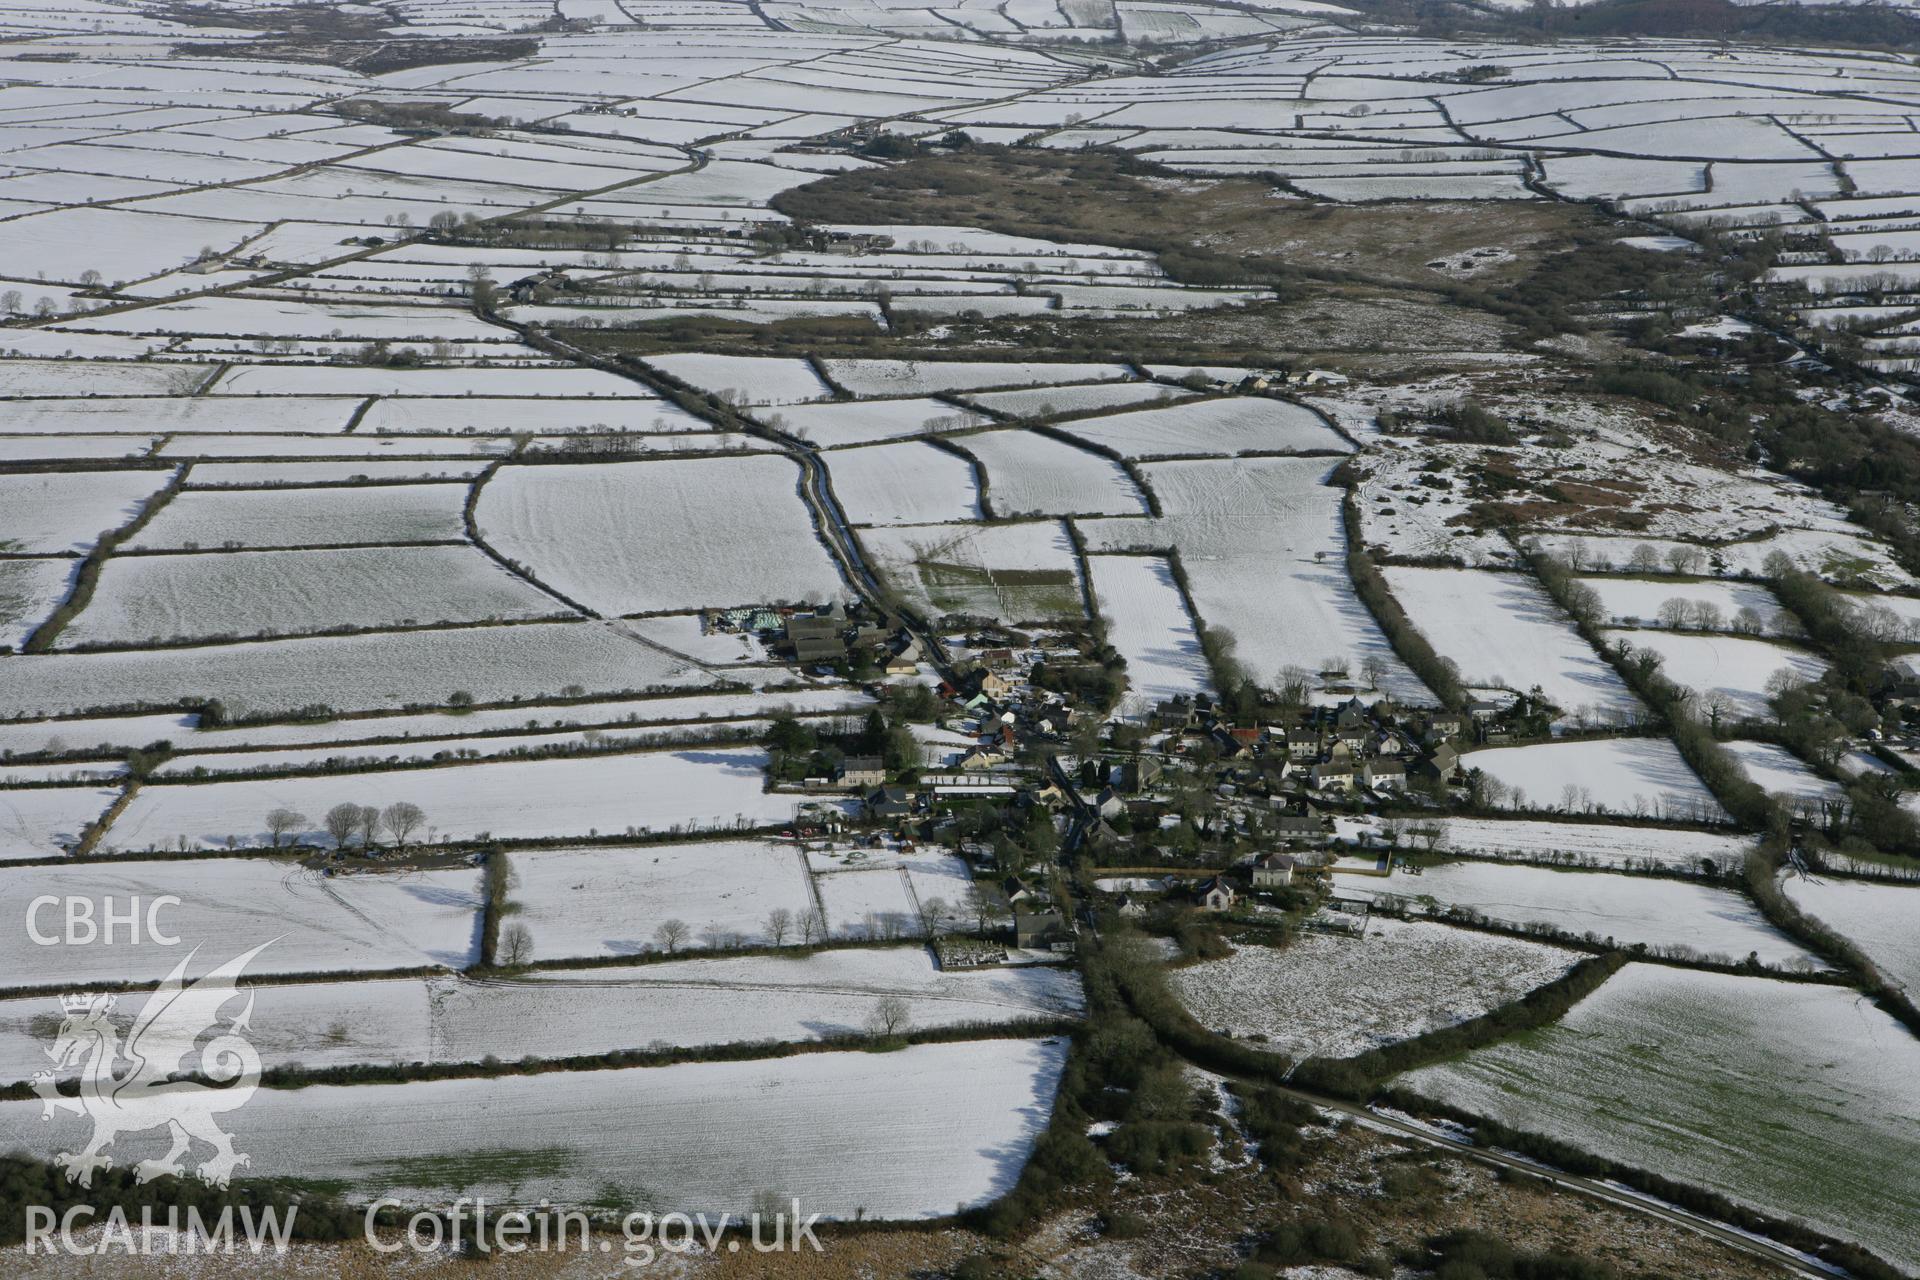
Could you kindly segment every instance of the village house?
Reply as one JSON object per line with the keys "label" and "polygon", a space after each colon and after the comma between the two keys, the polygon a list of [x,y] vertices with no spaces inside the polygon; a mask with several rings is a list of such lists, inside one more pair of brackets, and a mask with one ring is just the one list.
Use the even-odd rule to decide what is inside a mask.
{"label": "village house", "polygon": [[899,786],[881,786],[868,793],[863,803],[868,817],[877,820],[890,820],[910,816],[913,808],[911,791]]}
{"label": "village house", "polygon": [[1018,949],[1041,949],[1061,953],[1071,953],[1075,948],[1076,938],[1066,919],[1057,910],[1034,913],[1015,912],[1015,944]]}
{"label": "village house", "polygon": [[860,756],[844,758],[834,771],[834,781],[841,786],[857,789],[876,788],[886,782],[886,772],[881,757]]}
{"label": "village house", "polygon": [[1250,870],[1251,884],[1257,889],[1285,888],[1291,884],[1296,866],[1295,859],[1289,855],[1277,852],[1270,852],[1254,859]]}
{"label": "village house", "polygon": [[1221,876],[1215,875],[1199,882],[1193,889],[1193,904],[1204,911],[1225,912],[1232,910],[1237,900],[1237,894],[1229,883]]}
{"label": "village house", "polygon": [[1270,820],[1269,828],[1273,834],[1285,841],[1318,840],[1326,835],[1325,820],[1313,806],[1308,805],[1303,813],[1297,814],[1282,813]]}
{"label": "village house", "polygon": [[1336,756],[1312,766],[1309,775],[1313,788],[1317,790],[1350,789],[1355,785],[1357,771],[1351,757]]}
{"label": "village house", "polygon": [[1362,767],[1362,778],[1366,786],[1375,790],[1398,790],[1404,788],[1407,781],[1407,769],[1405,763],[1398,758],[1388,757],[1376,757],[1366,761]]}

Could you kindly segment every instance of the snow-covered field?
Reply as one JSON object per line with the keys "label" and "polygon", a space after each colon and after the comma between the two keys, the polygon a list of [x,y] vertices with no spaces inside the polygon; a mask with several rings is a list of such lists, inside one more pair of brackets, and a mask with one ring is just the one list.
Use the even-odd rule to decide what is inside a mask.
{"label": "snow-covered field", "polygon": [[1130,696],[1149,702],[1209,691],[1212,682],[1193,624],[1167,562],[1154,556],[1090,556],[1087,563],[1096,604],[1109,623],[1109,640],[1125,659]]}
{"label": "snow-covered field", "polygon": [[590,607],[609,614],[681,611],[706,607],[839,598],[846,590],[799,497],[800,469],[785,457],[751,456],[653,461],[617,465],[551,465],[504,468],[484,487],[474,516],[482,537],[501,554],[526,567],[536,580]]}
{"label": "snow-covered field", "polygon": [[1062,427],[1069,434],[1115,451],[1130,459],[1267,452],[1271,453],[1348,452],[1352,446],[1310,409],[1288,402],[1262,398],[1229,397],[1076,420]]}
{"label": "snow-covered field", "polygon": [[1704,630],[1746,631],[1767,636],[1798,635],[1801,627],[1767,588],[1752,583],[1707,579],[1699,580],[1593,577],[1580,580],[1597,593],[1603,610],[1614,625],[1628,627],[1667,626],[1663,612],[1674,600],[1687,607],[1680,626]]}
{"label": "snow-covered field", "polygon": [[[340,1182],[357,1199],[390,1194],[409,1203],[450,1203],[457,1195],[484,1195],[490,1206],[603,1204],[740,1215],[752,1209],[755,1194],[772,1190],[829,1217],[919,1218],[945,1215],[1010,1191],[1049,1114],[1068,1046],[1060,1040],[988,1040],[912,1047],[891,1054],[819,1053],[763,1060],[493,1078],[261,1091],[226,1121],[238,1149],[252,1156],[249,1176],[319,1178]],[[43,1124],[38,1101],[0,1104],[0,1144],[43,1155],[84,1146],[86,1121]],[[115,1149],[128,1161],[164,1154],[164,1130],[147,1145],[129,1134]]]}
{"label": "snow-covered field", "polygon": [[177,847],[263,846],[269,843],[264,817],[275,808],[289,808],[309,819],[295,833],[311,845],[330,845],[320,821],[329,809],[342,801],[382,808],[403,800],[423,808],[433,836],[444,840],[511,839],[713,829],[743,821],[756,826],[783,821],[794,813],[796,799],[762,792],[765,753],[748,747],[693,747],[631,754],[488,763],[277,779],[158,784],[143,787],[109,830],[101,847],[130,851]]}
{"label": "snow-covered field", "polygon": [[[1718,870],[1739,866],[1757,848],[1754,838],[1672,828],[1599,823],[1461,818],[1438,818],[1432,823],[1441,833],[1436,847],[1461,854],[1525,861],[1541,861],[1620,868],[1658,867],[1672,870],[1697,871],[1708,861]],[[1408,837],[1415,847],[1424,847],[1424,838]],[[1413,821],[1407,828],[1416,831],[1429,824]]]}
{"label": "snow-covered field", "polygon": [[297,639],[144,652],[24,655],[0,663],[0,713],[10,717],[61,715],[140,704],[171,705],[192,698],[219,698],[230,714],[288,712],[319,703],[344,712],[444,703],[454,693],[468,693],[477,703],[557,696],[571,684],[590,692],[618,693],[712,685],[714,678],[691,665],[638,645],[605,625],[585,622],[479,627],[362,636]]}
{"label": "snow-covered field", "polygon": [[[296,1064],[314,1068],[360,1064],[477,1062],[489,1055],[509,1060],[592,1055],[623,1050],[782,1041],[801,1043],[866,1031],[876,1003],[890,995],[907,1001],[911,1026],[922,1028],[1078,1016],[1085,1005],[1077,975],[1060,966],[1026,966],[943,973],[921,945],[831,950],[783,956],[732,956],[601,967],[524,971],[509,979],[474,980],[458,975],[266,986],[257,989],[250,1037],[268,1068]],[[47,1011],[59,1007],[45,996],[0,1001],[0,1082],[24,1081],[47,1065]],[[123,997],[121,1011],[137,1015],[143,997]]]}
{"label": "snow-covered field", "polygon": [[464,540],[462,509],[466,494],[464,485],[430,484],[282,492],[246,491],[187,491],[175,497],[125,546],[130,550],[214,550],[232,544],[248,548],[276,548]]}
{"label": "snow-covered field", "polygon": [[1346,1057],[1482,1015],[1560,976],[1581,956],[1567,949],[1420,921],[1383,920],[1372,921],[1363,937],[1305,932],[1283,950],[1252,944],[1238,946],[1231,957],[1171,970],[1170,982],[1194,1016],[1206,1026],[1292,1057]]}
{"label": "snow-covered field", "polygon": [[0,789],[0,861],[50,857],[69,851],[90,824],[97,820],[118,794],[105,788],[77,787]]}
{"label": "snow-covered field", "polygon": [[1340,512],[1340,491],[1325,482],[1334,464],[1321,457],[1152,462],[1141,467],[1164,512],[1159,518],[1079,521],[1092,552],[1120,552],[1175,547],[1187,572],[1197,610],[1210,628],[1234,636],[1238,663],[1257,681],[1272,684],[1284,667],[1316,672],[1339,666],[1354,673],[1369,659],[1384,664],[1383,691],[1405,704],[1431,705],[1432,695],[1395,655],[1371,614],[1355,595],[1345,567],[1346,542]]}
{"label": "snow-covered field", "polygon": [[1553,1026],[1399,1078],[1402,1087],[1609,1158],[1714,1190],[1769,1214],[1862,1242],[1901,1267],[1920,1267],[1920,1244],[1910,1227],[1920,1216],[1920,1187],[1908,1174],[1920,1157],[1920,1129],[1912,1118],[1911,1083],[1920,1073],[1920,1040],[1849,989],[1630,964]]}
{"label": "snow-covered field", "polygon": [[1792,804],[1818,806],[1841,798],[1842,790],[1839,784],[1821,776],[1783,747],[1774,744],[1750,741],[1729,741],[1721,744],[1740,764],[1750,779],[1770,794],[1786,797]]}
{"label": "snow-covered field", "polygon": [[1121,380],[1132,376],[1123,365],[1020,362],[852,360],[827,360],[822,363],[833,382],[858,397],[895,396],[922,396],[946,392]]}
{"label": "snow-covered field", "polygon": [[1725,821],[1725,812],[1669,740],[1662,738],[1599,738],[1475,750],[1462,756],[1463,769],[1480,769],[1504,786],[1507,794],[1495,798],[1508,806],[1555,809],[1571,813],[1598,812],[1681,821]]}
{"label": "snow-covered field", "polygon": [[1827,669],[1826,661],[1807,651],[1765,641],[1740,637],[1694,635],[1641,630],[1604,632],[1609,641],[1660,655],[1662,674],[1682,687],[1692,689],[1701,706],[1722,706],[1724,715],[1744,719],[1761,719],[1768,716],[1768,683],[1781,671],[1802,682],[1817,680]]}
{"label": "snow-covered field", "polygon": [[[246,972],[296,974],[437,966],[460,969],[478,960],[481,895],[480,872],[474,868],[325,875],[283,857],[53,865],[0,872],[0,912],[17,924],[0,937],[9,986],[31,988],[56,983],[154,980],[163,977],[195,947],[208,968],[266,943]],[[145,931],[129,942],[123,932],[113,945],[60,945],[57,972],[50,969],[51,950],[35,944],[25,924],[32,900],[52,895],[56,905],[38,911],[37,926],[43,934],[62,937],[61,899],[86,898],[124,912],[132,898],[142,903],[143,922],[156,899],[169,894],[179,900],[153,910],[152,920],[179,944],[168,944]]]}
{"label": "snow-covered field", "polygon": [[[1904,257],[1920,246],[1920,70],[1900,53],[1665,39],[1460,42],[1377,28],[1342,6],[1023,0],[948,8],[605,0],[420,0],[346,7],[406,69],[272,59],[285,6],[236,4],[226,29],[154,0],[8,9],[0,153],[0,646],[17,646],[56,608],[86,552],[178,476],[184,485],[131,545],[117,548],[60,645],[197,643],[138,651],[0,654],[0,751],[99,745],[90,760],[0,766],[0,861],[58,856],[129,787],[103,851],[165,848],[180,860],[0,869],[16,894],[52,883],[198,895],[194,925],[227,943],[275,930],[296,967],[460,965],[473,959],[478,868],[411,878],[309,875],[261,851],[267,810],[295,807],[309,843],[332,804],[419,803],[437,839],[627,844],[509,853],[537,953],[598,966],[502,984],[446,978],[286,988],[287,1008],[259,1014],[277,1060],[433,1059],[830,1036],[898,989],[921,1025],[1027,1007],[1067,975],[936,975],[918,950],[606,964],[683,918],[692,949],[782,933],[767,913],[817,906],[844,936],[968,891],[966,869],[942,849],[863,865],[750,839],[744,826],[785,824],[795,801],[763,792],[760,752],[733,746],[401,768],[392,759],[642,740],[707,716],[756,727],[783,695],[712,691],[793,679],[758,643],[701,630],[696,609],[851,597],[828,546],[840,517],[884,584],[921,613],[1077,623],[1097,595],[1142,699],[1205,686],[1192,631],[1203,620],[1255,682],[1301,668],[1325,701],[1362,673],[1403,705],[1431,702],[1352,591],[1334,462],[1354,446],[1360,537],[1411,564],[1388,574],[1414,622],[1473,685],[1540,686],[1573,724],[1630,719],[1642,708],[1526,578],[1509,572],[1517,533],[1591,573],[1611,621],[1719,710],[1756,715],[1775,661],[1819,670],[1760,583],[1775,552],[1847,589],[1913,590],[1894,552],[1811,487],[1756,465],[1717,465],[1627,397],[1593,397],[1559,375],[1586,338],[1510,347],[1487,319],[1453,329],[1292,296],[1278,342],[1266,290],[1197,286],[1151,251],[955,227],[797,222],[769,202],[821,175],[886,163],[806,140],[862,133],[1123,147],[1157,167],[1168,200],[1279,177],[1324,201],[1437,200],[1397,215],[1470,229],[1413,286],[1521,280],[1544,197],[1607,198],[1648,222],[1620,253],[1678,266],[1702,223],[1825,227],[1835,261],[1797,246],[1773,276],[1828,295],[1801,323],[1881,325],[1867,358],[1891,372],[1913,363]],[[1047,1111],[1064,1046],[987,1041],[934,1050],[263,1095],[254,1168],[440,1203],[453,1192],[734,1209],[761,1190],[868,1217],[940,1215],[1010,1186]],[[1655,1171],[1734,1189],[1912,1260],[1912,1179],[1911,1037],[1885,1051],[1871,1011],[1840,990],[1728,984],[1784,1001],[1739,1025],[1695,999],[1679,1042],[1619,1024],[1621,1068],[1547,1079],[1541,1112],[1605,1102],[1598,1141],[1647,1141]],[[1561,951],[1421,922],[1239,958],[1248,1031],[1367,1044],[1468,1015],[1564,964]],[[1579,822],[1443,819],[1442,846],[1634,869],[1732,867],[1751,838],[1596,819],[1723,817],[1664,739],[1475,751],[1468,765]],[[1632,941],[1805,963],[1737,894],[1672,879],[1548,871],[1484,861],[1352,882]],[[1839,884],[1788,888],[1900,973],[1913,971],[1906,896],[1850,903]],[[1470,395],[1516,430],[1493,447],[1429,433],[1432,409]],[[1734,745],[1761,785],[1798,796],[1832,792],[1774,747]],[[278,781],[183,781],[184,770],[336,762],[337,772]],[[394,127],[401,101],[485,116],[484,130]],[[126,783],[126,752],[164,738],[183,753],[156,775]],[[1290,243],[1332,273],[1375,269],[1365,236],[1333,252]],[[0,1148],[65,1136],[6,1103]],[[1740,1126],[1806,1127],[1808,1155],[1769,1129],[1746,1177]],[[1311,398],[1215,395],[1255,371]],[[1681,1083],[1645,1101],[1609,1092],[1670,1069]],[[820,685],[810,711],[869,706],[864,695]],[[794,441],[822,450],[823,478],[785,456]],[[1154,320],[1189,307],[1175,352]],[[0,1006],[0,1063],[24,1017]],[[1681,336],[1738,339],[1724,316]],[[1902,642],[1920,607],[1889,597]],[[100,949],[124,978],[151,958]],[[1275,202],[1281,222],[1338,215]]]}
{"label": "snow-covered field", "polygon": [[114,556],[105,563],[90,603],[61,634],[59,647],[124,646],[210,638],[250,639],[267,636],[450,623],[496,622],[568,615],[573,611],[468,546],[379,547],[313,550],[209,552],[173,555]]}
{"label": "snow-covered field", "polygon": [[1756,906],[1739,892],[1669,879],[1616,873],[1463,861],[1440,864],[1415,875],[1402,867],[1387,877],[1336,874],[1333,879],[1340,893],[1377,899],[1385,895],[1423,907],[1429,899],[1438,910],[1455,906],[1472,909],[1495,921],[1517,926],[1539,924],[1570,935],[1609,940],[1625,948],[1641,944],[1674,952],[1738,962],[1754,952],[1765,965],[1795,969],[1824,967],[1821,962],[1768,924]]}
{"label": "snow-covered field", "polygon": [[1455,660],[1466,682],[1527,692],[1537,685],[1545,697],[1569,717],[1584,713],[1598,720],[1636,712],[1641,706],[1612,669],[1590,648],[1536,583],[1522,575],[1442,568],[1390,566],[1383,571],[1390,588],[1414,624],[1442,656]]}
{"label": "snow-covered field", "polygon": [[981,518],[973,465],[966,459],[920,440],[833,451],[826,456],[834,491],[850,523],[857,525],[932,524]]}
{"label": "snow-covered field", "polygon": [[952,612],[983,613],[1013,621],[1059,616],[1084,617],[1079,570],[1073,545],[1063,522],[1055,519],[1013,523],[891,526],[862,529],[859,536],[866,552],[896,591],[937,614]]}
{"label": "snow-covered field", "polygon": [[164,469],[73,473],[49,472],[0,476],[0,551],[48,554],[88,551],[101,533],[122,527],[171,477]]}
{"label": "snow-covered field", "polygon": [[78,570],[78,561],[70,558],[0,560],[0,651],[21,645],[46,618],[69,594]]}
{"label": "snow-covered field", "polygon": [[1789,899],[1805,913],[1820,920],[1840,934],[1855,942],[1893,985],[1920,994],[1920,886],[1844,880],[1830,877],[1808,878],[1790,875],[1781,885]]}
{"label": "snow-covered field", "polygon": [[[537,958],[619,955],[773,942],[768,930],[769,912],[786,909],[795,919],[814,906],[804,859],[795,846],[758,841],[725,841],[574,850],[534,850],[512,855],[517,886],[511,897],[522,906],[516,920],[530,928]],[[672,919],[687,926],[671,947],[655,931]],[[786,942],[796,946],[801,940],[797,924]]]}
{"label": "snow-covered field", "polygon": [[987,500],[997,516],[1133,515],[1147,512],[1146,502],[1124,470],[1111,459],[1033,432],[1016,429],[977,433],[958,438],[955,443],[983,464],[988,484]]}

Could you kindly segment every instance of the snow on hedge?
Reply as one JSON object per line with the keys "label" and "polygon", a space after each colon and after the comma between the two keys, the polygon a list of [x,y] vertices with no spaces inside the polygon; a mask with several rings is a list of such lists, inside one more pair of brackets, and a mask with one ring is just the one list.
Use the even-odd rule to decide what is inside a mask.
{"label": "snow on hedge", "polygon": [[[214,965],[262,944],[269,944],[247,968],[253,974],[378,970],[427,966],[464,967],[477,961],[482,892],[480,871],[471,867],[425,871],[380,870],[327,876],[285,857],[60,864],[0,871],[0,912],[20,925],[6,930],[0,944],[8,985],[154,980],[163,977],[193,948],[200,947],[200,958]],[[165,934],[180,939],[170,946],[143,930],[133,942],[119,936],[113,945],[60,947],[58,975],[48,975],[49,950],[34,944],[24,924],[32,900],[42,895],[111,900],[122,910],[132,897],[147,905],[166,894],[180,901],[161,905],[155,918]],[[42,910],[38,918],[42,932],[59,932],[58,908]]]}
{"label": "snow on hedge", "polygon": [[1125,659],[1129,696],[1148,702],[1211,691],[1211,676],[1191,619],[1167,561],[1159,557],[1100,555],[1087,558],[1097,608],[1109,622],[1109,640]]}
{"label": "snow on hedge", "polygon": [[1538,685],[1543,695],[1569,717],[1584,711],[1599,716],[1636,713],[1641,705],[1616,674],[1582,639],[1572,624],[1534,581],[1518,574],[1444,568],[1389,566],[1383,570],[1390,588],[1413,623],[1441,655],[1458,663],[1463,681],[1525,692]]}
{"label": "snow on hedge", "polygon": [[[483,1195],[490,1207],[633,1205],[665,1211],[747,1214],[760,1193],[797,1197],[804,1210],[836,1218],[904,1219],[941,1217],[1010,1192],[1051,1111],[1068,1044],[1050,1039],[977,1041],[911,1047],[892,1054],[814,1053],[781,1058],[558,1074],[262,1091],[227,1120],[238,1148],[252,1156],[249,1177],[337,1180],[357,1199],[390,1194],[412,1204],[444,1204],[461,1195]],[[43,1156],[85,1145],[87,1121],[41,1122],[39,1101],[0,1104],[0,1144]],[[148,1144],[129,1136],[115,1149],[123,1160],[158,1157],[167,1146],[163,1130]]]}
{"label": "snow on hedge", "polygon": [[346,801],[382,808],[402,800],[425,810],[429,837],[447,841],[606,835],[731,827],[742,821],[758,826],[785,821],[795,812],[796,798],[762,792],[765,753],[750,747],[715,747],[458,765],[265,780],[154,784],[142,788],[107,833],[101,847],[129,851],[180,846],[212,847],[268,845],[265,815],[277,808],[291,808],[308,819],[293,834],[308,844],[331,847],[322,822],[329,808]]}
{"label": "snow on hedge", "polygon": [[1768,717],[1768,684],[1781,671],[1802,682],[1816,681],[1828,668],[1826,661],[1804,650],[1756,639],[1637,630],[1603,632],[1608,640],[1660,655],[1662,675],[1693,692],[1699,706],[1723,705],[1723,715],[1751,720]]}
{"label": "snow on hedge", "polygon": [[59,636],[62,649],[101,644],[132,645],[187,639],[289,636],[336,630],[540,618],[569,614],[568,607],[517,577],[474,548],[465,545],[120,556],[107,559],[90,602]]}
{"label": "snow on hedge", "polygon": [[1560,977],[1581,955],[1568,949],[1426,922],[1379,919],[1358,939],[1306,932],[1283,949],[1254,944],[1238,945],[1230,957],[1171,970],[1169,981],[1192,1014],[1205,1026],[1292,1057],[1348,1057],[1482,1015]]}
{"label": "snow on hedge", "polygon": [[[593,1055],[619,1051],[777,1041],[807,1043],[835,1035],[864,1034],[876,1003],[889,995],[903,998],[913,1027],[1003,1023],[1032,1018],[1077,1017],[1085,1006],[1078,975],[1063,966],[1029,966],[943,972],[925,947],[911,945],[766,956],[733,956],[575,969],[525,971],[508,980],[475,981],[459,975],[276,985],[257,989],[249,1037],[269,1069],[297,1063],[311,1069],[364,1064],[450,1063]],[[36,1033],[35,1018],[49,1008],[45,996],[0,1001],[0,1083],[24,1082],[47,1065],[48,1037]],[[136,1015],[145,997],[123,996],[122,1011]]]}
{"label": "snow on hedge", "polygon": [[771,455],[667,460],[623,464],[512,466],[501,468],[482,491],[474,516],[482,537],[500,553],[526,567],[537,581],[606,614],[661,612],[784,601],[827,601],[846,594],[844,583],[816,532],[799,492],[800,470],[790,458]]}
{"label": "snow on hedge", "polygon": [[1856,942],[1893,986],[1905,988],[1910,995],[1920,995],[1920,885],[1789,875],[1782,886],[1789,899],[1805,913],[1824,922],[1836,932]]}
{"label": "snow on hedge", "polygon": [[1351,451],[1352,446],[1310,409],[1285,401],[1254,397],[1228,397],[1076,420],[1061,427],[1070,434],[1118,452],[1129,459],[1200,455],[1229,455],[1252,452],[1291,453]]}
{"label": "snow on hedge", "polygon": [[88,551],[102,532],[118,529],[139,512],[146,501],[169,481],[172,473],[166,470],[131,470],[127,471],[49,472],[0,475],[0,552],[42,554]]}
{"label": "snow on hedge", "polygon": [[1907,1271],[1920,1268],[1920,1240],[1910,1228],[1920,1217],[1920,1184],[1910,1174],[1920,1162],[1920,1127],[1912,1122],[1912,1081],[1920,1076],[1920,1040],[1850,989],[1630,964],[1552,1026],[1398,1078],[1397,1084],[1438,1100],[1642,1169],[1713,1190],[1778,1218],[1801,1222],[1828,1234],[1860,1241]]}
{"label": "snow on hedge", "polygon": [[454,483],[283,491],[192,491],[175,496],[125,547],[138,550],[218,549],[233,541],[243,547],[286,547],[464,540],[463,507],[467,489]]}
{"label": "snow on hedge", "polygon": [[1733,890],[1651,876],[1467,861],[1430,866],[1418,875],[1400,868],[1388,877],[1336,873],[1335,886],[1343,894],[1379,899],[1387,896],[1422,908],[1430,900],[1436,909],[1462,907],[1516,928],[1537,925],[1626,947],[1642,944],[1674,953],[1739,962],[1754,953],[1764,965],[1799,970],[1824,969],[1824,963],[1773,927],[1746,896]]}

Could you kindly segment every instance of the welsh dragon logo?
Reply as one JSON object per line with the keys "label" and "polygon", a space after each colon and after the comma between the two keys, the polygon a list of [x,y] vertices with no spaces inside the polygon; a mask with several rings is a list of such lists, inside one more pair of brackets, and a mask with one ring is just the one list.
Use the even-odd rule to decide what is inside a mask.
{"label": "welsh dragon logo", "polygon": [[[213,1148],[213,1155],[200,1161],[195,1175],[213,1186],[226,1187],[236,1168],[250,1164],[215,1118],[244,1105],[257,1089],[261,1071],[260,1055],[245,1036],[253,1010],[253,994],[247,992],[245,1008],[222,1023],[222,1007],[239,996],[235,979],[270,942],[234,958],[188,985],[183,979],[196,951],[181,961],[145,1002],[122,1041],[120,1026],[111,1017],[117,1001],[113,994],[71,995],[60,998],[65,1016],[53,1046],[46,1051],[55,1066],[33,1075],[33,1088],[43,1101],[43,1121],[64,1110],[93,1120],[93,1133],[83,1149],[54,1157],[71,1182],[90,1188],[94,1169],[111,1170],[115,1161],[106,1152],[120,1136],[164,1128],[170,1131],[172,1146],[163,1158],[141,1160],[133,1167],[138,1183],[184,1172],[195,1140]],[[79,1075],[78,1096],[59,1093],[57,1081]],[[215,1083],[175,1077],[188,1072]]]}

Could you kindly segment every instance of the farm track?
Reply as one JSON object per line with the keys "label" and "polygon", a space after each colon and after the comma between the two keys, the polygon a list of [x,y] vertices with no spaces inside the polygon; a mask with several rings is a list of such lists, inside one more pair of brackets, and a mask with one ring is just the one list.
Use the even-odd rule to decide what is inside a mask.
{"label": "farm track", "polygon": [[[802,470],[800,493],[844,579],[879,615],[900,617],[904,627],[933,659],[944,678],[953,678],[953,671],[944,646],[928,625],[890,604],[878,578],[866,560],[838,502],[832,492],[827,469],[815,446],[741,417],[740,423],[756,435],[777,445],[782,453],[796,462]],[[600,357],[544,332],[538,332],[491,314],[484,318],[516,332],[529,345],[563,359],[635,382],[657,393],[677,400],[675,388],[645,372],[634,362]],[[706,418],[716,426],[724,425],[709,413]]]}
{"label": "farm track", "polygon": [[1506,1171],[1521,1173],[1565,1191],[1621,1209],[1638,1213],[1708,1238],[1740,1253],[1766,1261],[1808,1280],[1832,1280],[1835,1271],[1811,1264],[1805,1255],[1707,1217],[1647,1197],[1619,1185],[1572,1174],[1526,1158],[1445,1137],[1430,1130],[1360,1106],[1288,1086],[1269,1085],[1282,1094],[1312,1106],[1341,1113],[1365,1126]]}

